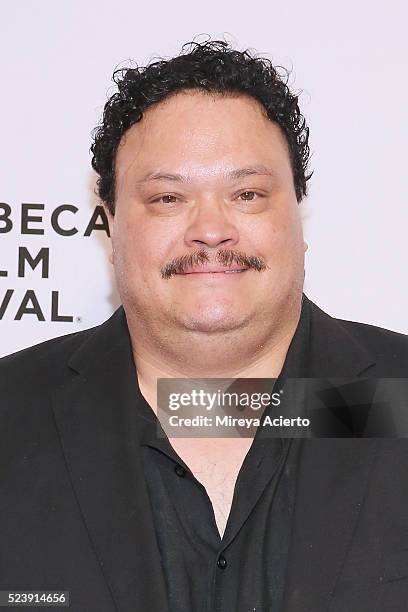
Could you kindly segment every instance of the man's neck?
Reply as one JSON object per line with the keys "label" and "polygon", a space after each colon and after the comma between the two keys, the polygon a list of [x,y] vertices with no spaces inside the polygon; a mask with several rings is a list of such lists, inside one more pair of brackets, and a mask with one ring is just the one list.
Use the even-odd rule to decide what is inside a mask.
{"label": "man's neck", "polygon": [[131,333],[132,345],[139,387],[142,394],[153,410],[157,413],[157,379],[163,378],[277,378],[282,370],[289,347],[299,322],[301,306],[294,312],[292,317],[285,326],[279,326],[275,335],[257,344],[255,350],[252,342],[246,345],[242,342],[230,344],[224,341],[218,347],[213,338],[199,346],[191,346],[189,351],[172,360],[166,351],[153,351],[150,346],[146,348],[136,338],[137,333]]}

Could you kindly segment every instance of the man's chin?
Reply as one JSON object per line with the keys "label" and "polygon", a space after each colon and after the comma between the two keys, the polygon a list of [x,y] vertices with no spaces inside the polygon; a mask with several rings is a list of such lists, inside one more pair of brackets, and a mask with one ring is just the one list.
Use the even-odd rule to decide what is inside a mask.
{"label": "man's chin", "polygon": [[186,330],[210,334],[215,333],[229,332],[244,327],[248,317],[240,316],[234,316],[202,317],[195,317],[190,315],[183,317],[179,317],[179,324]]}

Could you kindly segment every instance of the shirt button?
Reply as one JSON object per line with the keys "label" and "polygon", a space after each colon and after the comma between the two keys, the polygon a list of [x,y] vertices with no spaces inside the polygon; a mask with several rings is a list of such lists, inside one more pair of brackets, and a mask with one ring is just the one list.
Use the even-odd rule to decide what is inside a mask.
{"label": "shirt button", "polygon": [[227,561],[224,556],[220,555],[217,562],[217,566],[221,569],[225,569],[227,566]]}
{"label": "shirt button", "polygon": [[184,467],[179,464],[178,463],[175,467],[175,471],[178,476],[181,477],[185,476],[186,471]]}

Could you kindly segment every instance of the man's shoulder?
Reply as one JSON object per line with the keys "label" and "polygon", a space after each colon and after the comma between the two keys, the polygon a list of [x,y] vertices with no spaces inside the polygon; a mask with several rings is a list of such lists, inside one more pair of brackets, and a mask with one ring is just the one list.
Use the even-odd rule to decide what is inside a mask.
{"label": "man's shoulder", "polygon": [[2,400],[1,407],[13,401],[20,404],[34,404],[36,400],[41,400],[51,392],[73,378],[74,372],[78,372],[77,365],[80,364],[82,369],[99,365],[102,356],[126,338],[127,328],[123,308],[119,307],[108,319],[100,324],[87,329],[47,340],[16,352],[0,359],[0,396]]}
{"label": "man's shoulder", "polygon": [[399,358],[404,360],[408,366],[408,335],[390,330],[382,327],[366,323],[353,321],[342,319],[336,319],[348,332],[370,352],[382,359],[393,358],[391,359]]}
{"label": "man's shoulder", "polygon": [[336,321],[342,325],[349,333],[355,336],[358,340],[374,350],[389,350],[398,349],[404,352],[408,353],[408,335],[400,332],[393,331],[389,329],[366,323],[337,318]]}
{"label": "man's shoulder", "polygon": [[350,342],[357,343],[368,354],[374,359],[380,372],[379,376],[408,376],[408,335],[375,325],[363,322],[348,320],[331,316],[313,303],[312,307],[319,330],[326,335],[326,341],[329,346],[332,339],[341,337],[343,342]]}
{"label": "man's shoulder", "polygon": [[8,390],[21,388],[28,392],[32,389],[34,384],[38,388],[49,386],[50,381],[57,381],[62,378],[67,363],[70,357],[101,325],[97,325],[91,328],[47,340],[0,358],[0,387],[3,394]]}

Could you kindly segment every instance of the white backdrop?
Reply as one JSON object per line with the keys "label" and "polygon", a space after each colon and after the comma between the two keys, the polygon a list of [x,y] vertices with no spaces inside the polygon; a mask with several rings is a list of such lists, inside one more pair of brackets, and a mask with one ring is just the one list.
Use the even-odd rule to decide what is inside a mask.
{"label": "white backdrop", "polygon": [[[107,236],[100,228],[84,236],[97,202],[93,192],[95,178],[90,167],[90,132],[99,120],[107,93],[112,93],[111,71],[133,59],[143,65],[156,56],[171,56],[179,52],[181,45],[202,33],[217,38],[225,36],[240,49],[250,47],[292,70],[290,84],[301,93],[300,106],[310,125],[311,167],[316,171],[309,184],[310,196],[302,204],[307,242],[306,294],[330,314],[408,333],[407,245],[408,233],[408,204],[406,180],[407,106],[408,100],[406,27],[408,12],[404,0],[384,3],[345,0],[335,3],[318,0],[284,2],[267,0],[239,5],[234,1],[136,3],[124,0],[117,4],[103,0],[43,0],[39,2],[15,0],[2,3],[0,47],[1,78],[0,251],[0,356],[50,338],[90,327],[105,320],[119,304],[107,255]],[[63,204],[68,206],[57,218],[60,228],[78,231],[66,237],[52,229],[51,218]],[[39,252],[48,266],[23,264],[28,252],[33,259]]]}

